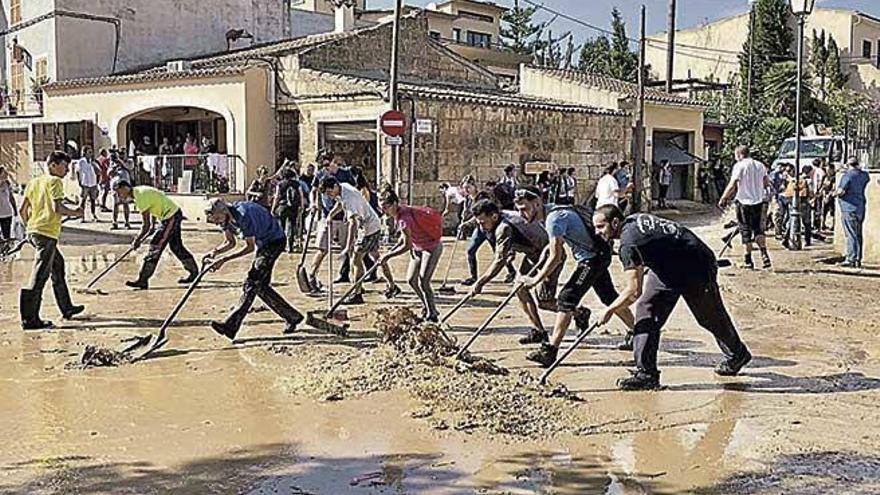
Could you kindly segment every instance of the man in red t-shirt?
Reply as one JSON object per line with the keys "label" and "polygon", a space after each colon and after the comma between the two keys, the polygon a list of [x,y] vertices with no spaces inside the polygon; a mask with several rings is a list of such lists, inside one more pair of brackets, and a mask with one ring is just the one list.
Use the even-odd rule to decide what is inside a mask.
{"label": "man in red t-shirt", "polygon": [[379,258],[377,262],[382,268],[384,276],[388,283],[385,293],[386,298],[392,298],[402,292],[395,283],[387,263],[390,259],[408,252],[411,254],[407,277],[409,283],[419,298],[423,307],[422,318],[426,321],[437,322],[439,317],[431,284],[432,278],[442,253],[442,217],[439,213],[427,208],[418,208],[400,204],[397,194],[391,190],[384,190],[381,196],[380,203],[385,213],[397,222],[401,236],[397,245],[388,253]]}

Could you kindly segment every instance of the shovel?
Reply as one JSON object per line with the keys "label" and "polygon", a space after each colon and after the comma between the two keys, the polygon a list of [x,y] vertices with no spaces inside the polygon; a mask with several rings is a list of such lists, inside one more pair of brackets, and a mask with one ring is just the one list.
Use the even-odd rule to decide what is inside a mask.
{"label": "shovel", "polygon": [[717,256],[717,266],[720,268],[726,268],[732,266],[732,262],[728,259],[723,258],[724,254],[731,246],[734,239],[739,232],[739,228],[737,227],[730,232],[726,234],[724,238],[725,243],[720,251]]}
{"label": "shovel", "polygon": [[316,215],[312,213],[306,236],[305,243],[296,274],[297,283],[300,290],[303,294],[307,294],[315,292],[317,288],[312,286],[312,284],[307,272],[305,265],[307,259],[308,249],[310,243],[316,220]]}
{"label": "shovel", "polygon": [[[132,358],[132,362],[142,360],[168,343],[168,339],[166,333],[167,329],[174,320],[205,275],[211,269],[211,264],[205,264],[202,269],[190,285],[185,293],[163,323],[155,340],[152,346],[148,348],[145,352]],[[137,350],[148,345],[153,340],[152,335],[147,335],[136,339],[135,343],[130,346],[124,352],[132,353]]]}
{"label": "shovel", "polygon": [[374,273],[380,267],[379,263],[376,263],[359,278],[330,308],[327,312],[320,310],[307,312],[307,324],[319,330],[324,331],[345,337],[350,324],[343,320],[347,320],[347,314],[337,314],[337,311],[344,301]]}
{"label": "shovel", "polygon": [[447,322],[451,317],[467,303],[473,298],[470,293],[462,298],[449,312],[440,319],[440,323],[443,324]]}
{"label": "shovel", "polygon": [[122,261],[133,252],[137,249],[132,246],[116,259],[102,271],[89,282],[83,290],[85,292],[91,289],[99,281],[106,275],[111,271]]}
{"label": "shovel", "polygon": [[445,272],[443,281],[441,285],[437,290],[438,293],[443,294],[455,294],[456,290],[454,286],[448,286],[447,284],[452,265],[455,259],[456,250],[459,243],[460,232],[456,232],[456,237],[453,246],[453,250],[448,262]]}
{"label": "shovel", "polygon": [[560,356],[556,360],[542,375],[540,379],[541,385],[545,384],[549,376],[593,331],[599,326],[599,322],[596,322],[585,331],[581,332],[576,339],[566,351]]}

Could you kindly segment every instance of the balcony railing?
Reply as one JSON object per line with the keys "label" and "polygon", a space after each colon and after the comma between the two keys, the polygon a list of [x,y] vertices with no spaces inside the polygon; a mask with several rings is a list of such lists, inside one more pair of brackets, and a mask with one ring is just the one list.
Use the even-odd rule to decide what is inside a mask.
{"label": "balcony railing", "polygon": [[221,154],[201,154],[199,155],[137,155],[136,160],[136,183],[141,184],[148,184],[167,192],[183,194],[208,194],[239,193],[236,178],[238,164],[243,162],[240,156]]}
{"label": "balcony railing", "polygon": [[21,92],[11,91],[9,92],[0,94],[0,101],[2,101],[2,105],[0,105],[0,117],[19,116],[17,117],[28,116],[41,116],[43,113],[43,96],[42,92],[33,93],[31,92]]}

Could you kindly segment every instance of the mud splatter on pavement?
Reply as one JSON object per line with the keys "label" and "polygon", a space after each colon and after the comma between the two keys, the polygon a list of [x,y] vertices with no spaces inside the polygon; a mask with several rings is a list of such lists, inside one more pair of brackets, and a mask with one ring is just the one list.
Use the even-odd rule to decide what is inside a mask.
{"label": "mud splatter on pavement", "polygon": [[71,368],[81,368],[83,369],[93,367],[114,367],[131,363],[133,357],[127,353],[116,351],[106,348],[91,345],[87,345],[79,362],[68,367]]}

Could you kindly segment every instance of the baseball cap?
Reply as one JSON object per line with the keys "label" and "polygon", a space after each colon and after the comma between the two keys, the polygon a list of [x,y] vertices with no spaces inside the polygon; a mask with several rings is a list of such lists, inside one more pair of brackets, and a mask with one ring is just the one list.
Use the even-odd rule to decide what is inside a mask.
{"label": "baseball cap", "polygon": [[229,206],[223,199],[218,197],[219,198],[213,198],[208,201],[204,210],[205,213],[213,214],[217,214],[227,212],[229,208]]}

